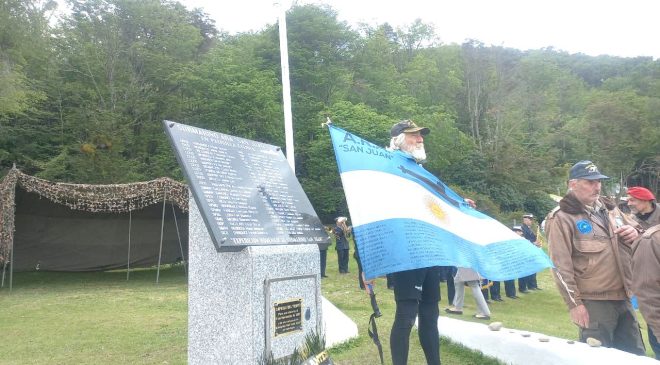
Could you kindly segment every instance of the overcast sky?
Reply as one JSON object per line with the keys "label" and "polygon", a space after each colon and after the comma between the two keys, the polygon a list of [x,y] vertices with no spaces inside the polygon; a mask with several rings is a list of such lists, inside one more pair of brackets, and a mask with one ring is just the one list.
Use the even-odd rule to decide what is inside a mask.
{"label": "overcast sky", "polygon": [[[443,43],[461,43],[467,39],[476,39],[488,45],[497,45],[525,50],[552,46],[556,49],[574,53],[582,53],[594,56],[605,54],[625,57],[652,56],[656,59],[660,58],[660,1],[654,0],[405,0],[401,1],[379,0],[297,0],[298,4],[318,3],[322,2],[328,4],[338,12],[338,17],[352,25],[362,21],[373,25],[387,22],[396,27],[409,24],[418,18],[435,26],[437,34]],[[190,8],[201,7],[215,20],[217,28],[233,33],[262,29],[266,24],[276,24],[278,12],[275,0],[178,0]],[[292,4],[292,0],[279,0],[287,7]]]}

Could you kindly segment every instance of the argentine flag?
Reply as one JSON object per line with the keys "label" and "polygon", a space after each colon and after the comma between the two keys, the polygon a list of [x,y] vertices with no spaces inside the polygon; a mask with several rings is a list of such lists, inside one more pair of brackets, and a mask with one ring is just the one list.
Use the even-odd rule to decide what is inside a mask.
{"label": "argentine flag", "polygon": [[502,224],[470,207],[462,198],[406,154],[399,151],[388,151],[352,134],[330,124],[329,129],[353,226],[353,230],[365,276],[370,279],[390,273],[432,266],[446,266],[469,267],[491,280],[502,281],[523,277],[552,266],[550,259],[543,251]]}

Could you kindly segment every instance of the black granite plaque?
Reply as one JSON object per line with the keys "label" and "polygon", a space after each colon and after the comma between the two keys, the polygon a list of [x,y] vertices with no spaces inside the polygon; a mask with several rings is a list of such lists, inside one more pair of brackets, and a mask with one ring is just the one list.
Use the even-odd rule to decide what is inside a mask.
{"label": "black granite plaque", "polygon": [[187,180],[191,191],[218,251],[239,250],[248,245],[268,245],[305,243],[328,244],[329,238],[301,186],[289,166],[280,148],[275,146],[169,121],[164,121],[165,128]]}
{"label": "black granite plaque", "polygon": [[274,336],[281,335],[302,330],[302,298],[288,301],[274,303]]}

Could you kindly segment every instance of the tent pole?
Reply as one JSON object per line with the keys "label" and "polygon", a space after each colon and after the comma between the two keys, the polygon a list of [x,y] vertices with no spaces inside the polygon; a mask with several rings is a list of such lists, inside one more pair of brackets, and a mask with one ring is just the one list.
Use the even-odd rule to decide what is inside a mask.
{"label": "tent pole", "polygon": [[128,281],[129,280],[130,270],[130,260],[131,242],[131,238],[132,218],[132,211],[129,210],[129,223],[128,242],[128,249],[127,268],[127,275],[126,280]]}
{"label": "tent pole", "polygon": [[2,282],[1,283],[0,288],[4,288],[5,277],[7,264],[7,260],[5,259],[3,266],[2,278]]}
{"label": "tent pole", "polygon": [[184,268],[184,272],[187,277],[186,259],[182,246],[182,244],[178,227],[178,224],[175,210],[173,202],[171,205],[175,224],[178,240],[180,248],[180,251],[182,259],[182,263]]}
{"label": "tent pole", "polygon": [[14,242],[12,242],[10,254],[10,265],[11,269],[10,270],[9,283],[9,287],[10,293],[11,293],[13,286],[13,276],[14,256],[14,246],[13,248]]}
{"label": "tent pole", "polygon": [[166,203],[167,191],[165,188],[164,190],[163,206],[162,213],[161,227],[160,244],[158,261],[157,274],[156,282],[158,285],[159,281],[159,277],[161,261],[162,253],[163,236],[164,230],[164,223],[165,211]]}

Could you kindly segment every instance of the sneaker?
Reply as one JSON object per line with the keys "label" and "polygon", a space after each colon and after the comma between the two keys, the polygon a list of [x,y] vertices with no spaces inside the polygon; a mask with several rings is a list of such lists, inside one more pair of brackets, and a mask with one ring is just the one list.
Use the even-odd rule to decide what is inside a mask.
{"label": "sneaker", "polygon": [[509,298],[514,299],[518,299],[519,297],[515,295],[511,296],[506,296]]}
{"label": "sneaker", "polygon": [[496,298],[492,300],[499,302],[503,302],[503,299],[499,298]]}
{"label": "sneaker", "polygon": [[490,320],[490,316],[489,315],[477,314],[476,314],[472,317],[474,318],[482,320]]}
{"label": "sneaker", "polygon": [[526,294],[530,292],[529,290],[519,290],[520,293],[522,293]]}
{"label": "sneaker", "polygon": [[451,308],[446,308],[445,311],[446,312],[450,314],[454,314],[461,315],[463,314],[463,312],[462,310],[458,310]]}

